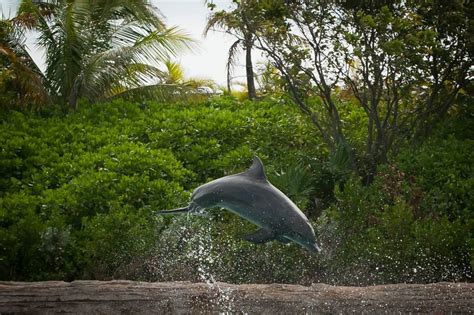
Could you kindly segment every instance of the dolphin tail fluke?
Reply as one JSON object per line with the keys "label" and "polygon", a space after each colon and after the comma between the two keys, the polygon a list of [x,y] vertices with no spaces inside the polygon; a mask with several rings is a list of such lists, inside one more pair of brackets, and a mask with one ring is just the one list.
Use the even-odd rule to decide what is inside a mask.
{"label": "dolphin tail fluke", "polygon": [[187,207],[181,207],[183,208],[178,208],[169,210],[165,210],[155,211],[154,214],[158,215],[169,214],[173,214],[186,213],[190,211],[191,210]]}

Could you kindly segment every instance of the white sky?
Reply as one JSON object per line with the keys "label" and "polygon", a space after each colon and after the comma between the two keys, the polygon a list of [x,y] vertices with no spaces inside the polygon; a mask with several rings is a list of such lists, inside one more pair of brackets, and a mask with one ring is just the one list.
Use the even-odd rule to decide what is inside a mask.
{"label": "white sky", "polygon": [[[183,67],[187,78],[213,79],[217,84],[225,86],[226,80],[226,71],[225,67],[227,58],[227,52],[233,41],[233,37],[229,35],[217,32],[210,32],[206,38],[202,36],[209,11],[203,0],[151,0],[152,4],[156,6],[165,17],[165,21],[168,26],[178,26],[186,33],[199,42],[199,49],[191,53],[189,52],[183,53],[178,56],[177,60]],[[20,0],[0,0],[0,11],[5,18],[14,14]],[[30,38],[27,42],[31,55],[36,62],[41,65],[43,64],[43,53],[34,45],[34,38]],[[234,72],[234,82],[245,82],[245,68],[243,64],[244,60],[242,57]],[[218,10],[230,8],[231,0],[214,0]],[[254,67],[261,58],[255,53],[254,60]]]}

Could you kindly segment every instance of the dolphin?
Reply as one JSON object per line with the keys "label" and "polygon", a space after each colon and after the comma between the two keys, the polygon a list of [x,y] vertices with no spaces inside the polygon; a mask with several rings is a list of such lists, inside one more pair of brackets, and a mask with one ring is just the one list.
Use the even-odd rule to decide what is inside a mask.
{"label": "dolphin", "polygon": [[187,207],[168,210],[157,211],[156,214],[168,214],[183,213],[202,214],[204,209],[219,207],[224,208],[251,222],[260,227],[257,231],[243,238],[253,243],[259,244],[274,240],[277,240],[284,243],[295,242],[313,253],[320,251],[320,247],[316,244],[314,231],[307,218],[301,210],[284,194],[270,183],[266,177],[263,164],[259,158],[255,156],[251,167],[244,172],[219,178],[196,188]]}

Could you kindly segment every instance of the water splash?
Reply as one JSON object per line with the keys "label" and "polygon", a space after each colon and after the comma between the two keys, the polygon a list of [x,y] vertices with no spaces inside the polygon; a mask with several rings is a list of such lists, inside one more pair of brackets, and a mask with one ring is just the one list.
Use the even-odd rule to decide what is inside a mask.
{"label": "water splash", "polygon": [[[199,219],[207,221],[202,224],[199,224],[197,228],[187,240],[185,240],[188,244],[190,249],[186,255],[188,259],[197,263],[197,267],[198,279],[207,285],[209,289],[212,293],[209,300],[209,304],[217,305],[221,314],[229,314],[234,312],[234,297],[231,288],[222,288],[217,281],[216,281],[212,271],[214,265],[219,258],[215,254],[213,250],[212,231],[212,219],[208,216]],[[187,221],[197,219],[189,214]]]}

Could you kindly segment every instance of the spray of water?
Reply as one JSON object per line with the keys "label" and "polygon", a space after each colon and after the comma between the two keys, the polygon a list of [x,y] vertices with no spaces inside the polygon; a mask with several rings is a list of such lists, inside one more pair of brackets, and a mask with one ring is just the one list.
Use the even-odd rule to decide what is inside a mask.
{"label": "spray of water", "polygon": [[[199,280],[207,285],[212,294],[209,303],[217,305],[221,313],[226,314],[231,314],[234,310],[234,300],[231,288],[222,288],[216,280],[212,272],[213,266],[218,259],[213,249],[212,232],[212,227],[213,225],[210,217],[202,217],[201,220],[205,220],[204,224],[199,224],[193,233],[188,233],[189,237],[184,240],[188,245],[187,248],[189,249],[186,254],[188,260],[197,262],[197,275]],[[197,220],[189,215],[187,221],[186,227],[190,226],[192,220]]]}

